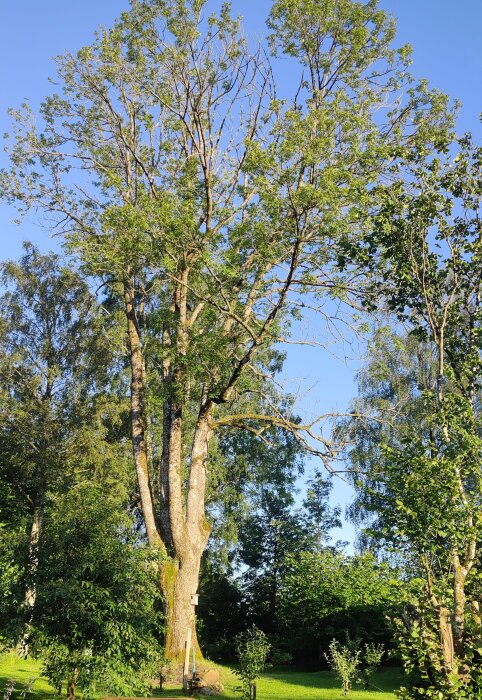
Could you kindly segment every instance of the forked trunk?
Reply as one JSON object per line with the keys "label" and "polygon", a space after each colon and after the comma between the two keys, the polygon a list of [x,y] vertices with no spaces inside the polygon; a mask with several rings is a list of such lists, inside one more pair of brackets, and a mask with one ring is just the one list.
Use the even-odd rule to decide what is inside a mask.
{"label": "forked trunk", "polygon": [[[183,448],[183,407],[175,401],[165,401],[163,416],[163,447],[159,478],[159,508],[157,514],[150,477],[147,443],[147,416],[144,401],[146,389],[145,359],[135,305],[134,283],[127,280],[124,285],[124,298],[130,354],[131,374],[131,408],[130,412],[133,452],[142,509],[148,540],[151,545],[161,548],[166,557],[161,567],[160,580],[164,601],[167,631],[165,649],[166,660],[183,661],[188,630],[192,636],[192,646],[200,657],[195,628],[195,608],[191,597],[197,592],[201,557],[208,540],[210,529],[206,521],[204,510],[206,475],[205,467],[211,433],[210,418],[213,406],[211,402],[203,401],[195,428],[190,456],[189,475],[186,498],[183,494],[184,485],[183,480],[184,461]],[[181,370],[172,373],[168,362],[164,367],[166,394],[170,398],[176,395],[175,386],[182,386]]]}
{"label": "forked trunk", "polygon": [[201,558],[209,537],[210,529],[205,517],[204,508],[205,481],[206,477],[205,464],[207,458],[210,433],[209,421],[210,407],[201,409],[197,422],[192,444],[186,504],[182,502],[181,480],[182,466],[182,422],[180,412],[171,407],[169,420],[167,425],[169,434],[168,449],[164,454],[163,475],[165,491],[170,496],[161,502],[169,516],[169,542],[165,544],[173,557],[163,571],[162,582],[166,613],[167,632],[165,650],[166,658],[179,662],[183,660],[188,633],[191,631],[192,647],[201,659],[195,626],[195,608],[192,597],[197,593]]}

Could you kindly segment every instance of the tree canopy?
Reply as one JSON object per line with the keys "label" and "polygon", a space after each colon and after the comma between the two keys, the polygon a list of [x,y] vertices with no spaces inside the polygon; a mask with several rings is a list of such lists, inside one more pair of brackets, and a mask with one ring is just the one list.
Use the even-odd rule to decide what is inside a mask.
{"label": "tree canopy", "polygon": [[[57,93],[45,98],[37,121],[27,104],[12,112],[14,137],[9,150],[10,168],[0,174],[0,195],[24,211],[40,211],[87,274],[105,289],[112,307],[123,312],[125,358],[130,367],[130,431],[143,525],[149,543],[157,552],[167,625],[166,654],[175,659],[183,654],[188,630],[195,624],[191,596],[197,591],[201,559],[212,529],[207,501],[227,435],[239,430],[268,445],[273,436],[329,463],[336,452],[335,444],[320,432],[316,419],[296,416],[292,400],[274,382],[283,360],[282,345],[296,341],[296,322],[307,314],[336,306],[375,306],[380,292],[367,274],[377,270],[380,250],[391,249],[382,235],[403,234],[405,189],[395,177],[408,166],[423,168],[427,156],[448,146],[454,119],[445,96],[409,76],[410,48],[394,48],[395,24],[374,0],[274,0],[267,22],[268,36],[256,47],[247,42],[240,19],[232,16],[228,3],[212,14],[207,0],[135,0],[110,29],[100,29],[93,44],[57,58]],[[289,60],[296,77],[292,91],[280,87],[279,59]],[[391,304],[398,309],[397,293],[391,288]],[[406,279],[397,267],[398,281]]]}

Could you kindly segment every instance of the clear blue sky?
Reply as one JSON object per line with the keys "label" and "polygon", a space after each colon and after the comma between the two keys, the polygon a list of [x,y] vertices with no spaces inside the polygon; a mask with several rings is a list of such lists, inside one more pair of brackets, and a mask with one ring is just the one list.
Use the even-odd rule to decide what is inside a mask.
{"label": "clear blue sky", "polygon": [[[51,58],[65,50],[74,50],[90,42],[95,28],[100,24],[108,26],[120,11],[128,7],[128,0],[6,0],[2,5],[2,30],[0,36],[0,135],[9,130],[8,106],[16,106],[27,97],[35,109],[42,97],[52,89],[46,78],[55,74]],[[432,84],[464,103],[459,123],[461,131],[473,131],[479,141],[481,137],[479,115],[482,110],[482,0],[382,0],[381,5],[398,19],[399,43],[411,43],[414,50],[412,71],[418,77],[428,78]],[[309,349],[295,349],[290,353],[285,375],[306,379],[306,386],[313,386],[309,401],[325,411],[344,410],[356,391],[353,381],[356,362],[347,363],[319,350]],[[22,239],[31,239],[44,249],[56,246],[31,216],[20,228],[12,224],[14,212],[3,206],[0,212],[0,259],[15,257],[20,253]],[[255,37],[263,34],[263,22],[270,6],[270,0],[233,0],[234,11],[245,16],[248,33]],[[349,489],[340,483],[335,490],[335,500],[344,504],[350,499]],[[348,525],[342,536],[350,539],[352,531]],[[336,355],[343,356],[343,348],[332,348]],[[0,154],[0,165],[4,164],[3,154]],[[209,0],[214,7],[218,2]]]}

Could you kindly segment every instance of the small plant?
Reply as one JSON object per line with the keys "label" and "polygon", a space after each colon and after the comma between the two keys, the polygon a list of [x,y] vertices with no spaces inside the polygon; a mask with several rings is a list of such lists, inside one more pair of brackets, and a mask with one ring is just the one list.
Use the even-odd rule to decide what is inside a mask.
{"label": "small plant", "polygon": [[362,684],[365,690],[369,687],[371,678],[378,668],[380,664],[385,651],[383,644],[367,643],[364,648],[360,678]]}
{"label": "small plant", "polygon": [[242,685],[239,689],[243,700],[256,700],[256,681],[265,666],[267,656],[270,646],[264,633],[254,626],[248,630],[237,635],[235,642],[236,651],[239,663],[239,668],[235,673],[241,680]]}
{"label": "small plant", "polygon": [[347,695],[352,686],[352,683],[356,675],[360,662],[360,651],[351,649],[350,647],[341,645],[337,640],[333,639],[329,646],[329,653],[324,655],[330,666],[336,673],[342,682],[343,695]]}

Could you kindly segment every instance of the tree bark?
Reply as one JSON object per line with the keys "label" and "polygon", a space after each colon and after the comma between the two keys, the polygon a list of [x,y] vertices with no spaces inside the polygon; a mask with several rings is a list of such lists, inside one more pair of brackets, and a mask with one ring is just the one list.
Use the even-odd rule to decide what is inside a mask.
{"label": "tree bark", "polygon": [[442,606],[439,610],[439,623],[441,647],[444,663],[445,672],[448,674],[452,673],[454,666],[454,653],[453,630],[450,620],[450,611],[446,608]]}
{"label": "tree bark", "polygon": [[186,497],[183,498],[184,477],[183,472],[183,410],[177,394],[182,386],[182,372],[173,371],[168,361],[164,367],[164,381],[166,396],[163,412],[163,445],[159,481],[159,513],[154,501],[149,470],[146,411],[144,401],[146,386],[145,360],[137,317],[133,282],[129,280],[124,283],[124,298],[131,367],[131,399],[130,413],[133,453],[142,510],[148,540],[151,545],[161,547],[167,556],[161,565],[160,582],[164,600],[167,629],[165,649],[167,659],[182,661],[187,633],[191,629],[193,647],[198,647],[195,626],[195,608],[192,603],[192,596],[197,592],[201,557],[208,540],[210,529],[205,517],[206,462],[211,434],[210,423],[212,404],[203,401],[195,428],[189,462],[189,477]]}
{"label": "tree bark", "polygon": [[141,339],[135,307],[135,301],[133,284],[127,280],[124,284],[124,299],[129,343],[131,374],[130,418],[133,455],[140,495],[141,505],[148,541],[153,546],[160,546],[161,542],[156,521],[154,503],[149,472],[147,443],[145,429],[144,397],[145,391],[145,365]]}
{"label": "tree bark", "polygon": [[37,591],[36,579],[39,561],[39,556],[38,551],[43,522],[44,496],[42,491],[37,497],[33,511],[32,522],[30,531],[29,542],[28,573],[29,580],[27,586],[24,597],[25,621],[22,637],[19,644],[19,655],[26,657],[29,651],[29,641],[34,613]]}
{"label": "tree bark", "polygon": [[77,681],[78,673],[77,669],[74,669],[71,676],[68,681],[67,686],[67,700],[75,700],[75,686]]}
{"label": "tree bark", "polygon": [[465,572],[462,566],[456,563],[454,573],[454,645],[456,653],[459,658],[463,658],[464,646],[465,614],[466,597],[465,590]]}
{"label": "tree bark", "polygon": [[191,630],[191,642],[192,648],[196,649],[196,653],[200,654],[195,625],[195,607],[192,601],[192,596],[197,592],[202,551],[190,551],[185,556],[170,561],[164,566],[161,580],[165,601],[165,609],[167,630],[165,646],[165,651],[167,658],[181,662],[183,659],[188,631]]}
{"label": "tree bark", "polygon": [[171,431],[169,443],[169,458],[164,461],[164,468],[168,470],[168,477],[163,479],[167,483],[169,491],[169,528],[172,535],[172,559],[165,564],[161,580],[165,602],[167,628],[166,657],[182,661],[188,629],[192,634],[192,645],[200,655],[195,626],[195,607],[192,602],[192,596],[197,593],[201,558],[209,537],[210,529],[205,517],[204,507],[206,476],[205,464],[207,458],[210,435],[209,418],[210,407],[204,407],[200,412],[193,440],[190,463],[190,474],[186,507],[182,508],[181,485],[182,424],[179,410],[172,411],[169,423]]}

